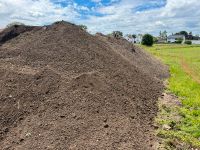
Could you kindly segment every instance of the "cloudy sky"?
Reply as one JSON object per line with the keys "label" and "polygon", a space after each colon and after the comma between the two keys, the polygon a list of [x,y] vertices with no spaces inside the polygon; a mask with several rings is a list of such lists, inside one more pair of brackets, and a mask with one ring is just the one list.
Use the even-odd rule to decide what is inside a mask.
{"label": "cloudy sky", "polygon": [[200,34],[200,0],[0,0],[0,28],[5,27],[8,23],[16,21],[22,22],[29,25],[46,25],[59,20],[64,20],[72,22],[78,24],[84,24],[88,26],[90,32],[98,32],[109,33],[114,30],[119,30],[125,33],[150,33],[156,35],[158,34],[160,30],[167,30],[168,33],[177,32],[183,30],[191,31],[196,34]]}

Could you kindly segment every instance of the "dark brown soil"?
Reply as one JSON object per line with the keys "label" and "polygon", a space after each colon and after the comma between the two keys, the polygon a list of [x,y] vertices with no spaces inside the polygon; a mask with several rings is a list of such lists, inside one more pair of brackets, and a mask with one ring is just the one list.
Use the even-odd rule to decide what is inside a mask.
{"label": "dark brown soil", "polygon": [[58,22],[50,26],[26,32],[4,43],[0,48],[0,149],[5,150],[65,150],[69,149],[78,150],[114,150],[118,149],[125,150],[149,150],[154,149],[153,144],[155,140],[153,133],[153,121],[158,109],[157,106],[157,99],[162,93],[164,88],[162,79],[168,76],[167,69],[142,50],[122,39],[115,39],[101,35],[92,36],[73,24],[62,22]]}
{"label": "dark brown soil", "polygon": [[6,30],[0,30],[0,44],[2,44],[9,40],[10,40],[18,36],[23,33],[34,30],[38,30],[42,28],[41,27],[31,26],[18,25],[14,25],[10,27],[5,29]]}

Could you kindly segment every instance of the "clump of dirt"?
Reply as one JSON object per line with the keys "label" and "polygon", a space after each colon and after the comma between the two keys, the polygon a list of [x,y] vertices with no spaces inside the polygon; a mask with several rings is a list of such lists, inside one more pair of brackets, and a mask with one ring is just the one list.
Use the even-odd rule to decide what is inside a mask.
{"label": "clump of dirt", "polygon": [[13,149],[24,150],[31,149],[35,150],[42,149],[139,149],[154,149],[153,145],[155,138],[153,131],[153,121],[158,109],[157,106],[157,99],[162,94],[164,86],[162,79],[168,76],[165,66],[156,61],[142,50],[122,39],[115,39],[101,35],[95,36],[91,35],[75,25],[62,21],[53,24],[47,27],[41,27],[37,30],[33,30],[23,33],[16,37],[4,43],[0,48],[0,123],[0,149]]}

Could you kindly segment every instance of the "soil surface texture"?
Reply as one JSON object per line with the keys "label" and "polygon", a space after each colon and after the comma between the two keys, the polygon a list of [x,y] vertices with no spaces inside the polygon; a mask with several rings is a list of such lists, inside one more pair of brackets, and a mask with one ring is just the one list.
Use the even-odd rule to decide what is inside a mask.
{"label": "soil surface texture", "polygon": [[163,81],[168,75],[168,69],[155,59],[141,49],[135,46],[124,39],[117,39],[99,34],[95,35],[91,35],[83,30],[79,27],[73,24],[62,21],[45,27],[21,27],[20,31],[16,29],[7,29],[0,33],[0,41],[2,45],[0,47],[0,150],[118,150],[148,150],[155,149],[153,146],[156,139],[153,130],[153,122],[158,110],[157,101],[164,89]]}

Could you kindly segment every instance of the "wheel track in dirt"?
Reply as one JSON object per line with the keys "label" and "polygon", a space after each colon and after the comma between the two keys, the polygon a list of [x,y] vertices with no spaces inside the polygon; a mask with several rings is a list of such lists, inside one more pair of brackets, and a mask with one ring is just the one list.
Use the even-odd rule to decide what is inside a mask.
{"label": "wheel track in dirt", "polygon": [[181,68],[182,68],[184,72],[190,76],[193,80],[199,84],[200,84],[200,79],[196,72],[193,70],[187,62],[187,61],[182,54],[179,54],[179,56],[175,55],[165,54],[159,54],[162,56],[166,56],[164,57],[168,56],[166,57],[171,57],[179,59]]}

